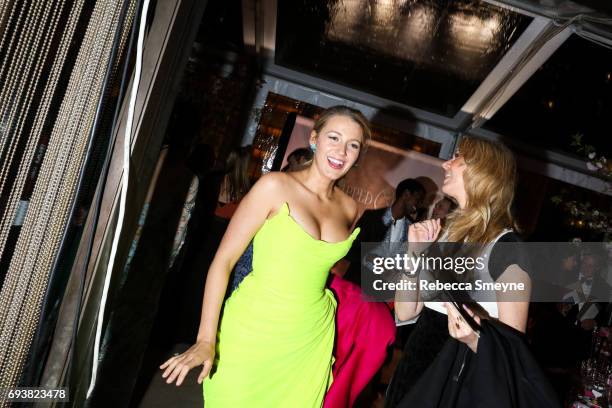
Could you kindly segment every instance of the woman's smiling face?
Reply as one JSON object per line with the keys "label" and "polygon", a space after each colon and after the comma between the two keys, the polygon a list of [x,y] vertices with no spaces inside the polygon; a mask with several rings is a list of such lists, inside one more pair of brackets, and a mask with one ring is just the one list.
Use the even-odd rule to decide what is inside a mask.
{"label": "woman's smiling face", "polygon": [[363,132],[360,125],[347,116],[341,115],[336,115],[329,118],[318,134],[314,130],[311,134],[310,143],[316,143],[316,149],[314,157],[314,162],[322,173],[332,179],[337,180],[346,174],[358,159],[363,143]]}

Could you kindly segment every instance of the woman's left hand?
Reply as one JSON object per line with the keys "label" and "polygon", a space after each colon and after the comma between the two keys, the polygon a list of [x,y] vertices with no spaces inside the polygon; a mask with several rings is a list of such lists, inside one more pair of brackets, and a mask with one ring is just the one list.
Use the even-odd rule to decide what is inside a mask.
{"label": "woman's left hand", "polygon": [[[447,310],[448,318],[448,328],[450,336],[465,344],[476,354],[479,336],[469,325],[452,304],[444,303]],[[475,321],[480,325],[480,318],[473,313],[470,309],[463,305],[464,308]]]}

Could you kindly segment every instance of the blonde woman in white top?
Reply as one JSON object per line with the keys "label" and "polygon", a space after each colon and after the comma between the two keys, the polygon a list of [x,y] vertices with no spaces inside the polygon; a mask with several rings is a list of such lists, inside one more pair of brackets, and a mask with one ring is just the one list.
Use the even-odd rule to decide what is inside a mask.
{"label": "blonde woman in white top", "polygon": [[[440,220],[427,220],[410,226],[408,234],[410,243],[430,243],[436,241],[444,234],[444,241],[480,244],[491,244],[498,241],[511,242],[520,240],[513,231],[515,224],[510,208],[513,200],[516,181],[516,164],[513,154],[502,144],[474,137],[464,137],[452,159],[442,163],[445,173],[442,192],[456,201],[459,207],[446,219],[444,231],[441,231]],[[421,373],[411,371],[408,365],[414,363],[426,368],[424,361],[417,361],[421,354],[428,354],[429,363],[435,356],[429,343],[436,340],[425,333],[418,333],[420,326],[431,331],[431,326],[423,322],[414,329],[419,340],[407,343],[406,357],[399,365],[387,396],[387,406],[394,406]],[[497,301],[485,307],[491,316],[521,332],[525,332],[529,301],[500,301],[501,293]],[[474,353],[478,352],[478,336],[452,305],[432,304],[431,309],[448,314],[447,325],[449,335],[466,344]],[[491,280],[497,282],[525,282],[527,294],[530,289],[530,278],[520,265],[509,259],[492,266],[489,261],[488,270]],[[394,311],[399,322],[415,320],[427,305],[419,298],[407,302],[405,295],[397,291]],[[479,323],[481,319],[468,309],[469,314]],[[421,347],[428,348],[426,353],[420,352]]]}

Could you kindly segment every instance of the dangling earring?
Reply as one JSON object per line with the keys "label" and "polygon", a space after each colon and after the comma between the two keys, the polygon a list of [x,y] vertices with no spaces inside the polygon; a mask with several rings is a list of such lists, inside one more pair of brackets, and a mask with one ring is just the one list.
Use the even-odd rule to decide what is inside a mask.
{"label": "dangling earring", "polygon": [[315,153],[317,148],[316,145],[316,143],[310,143],[310,149],[311,149],[313,153]]}

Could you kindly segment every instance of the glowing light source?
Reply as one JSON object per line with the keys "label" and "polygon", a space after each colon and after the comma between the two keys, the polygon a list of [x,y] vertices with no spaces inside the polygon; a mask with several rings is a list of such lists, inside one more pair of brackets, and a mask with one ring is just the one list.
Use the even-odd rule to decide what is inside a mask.
{"label": "glowing light source", "polygon": [[451,29],[452,35],[456,38],[458,45],[470,44],[471,45],[478,45],[486,47],[495,37],[501,26],[499,18],[497,15],[484,19],[474,14],[456,13],[451,16]]}
{"label": "glowing light source", "polygon": [[368,8],[366,2],[363,0],[344,0],[335,5],[331,10],[331,20],[327,27],[326,33],[327,37],[333,40],[339,40],[349,42],[355,39],[359,32],[358,26]]}
{"label": "glowing light source", "polygon": [[[433,27],[435,26],[434,13],[429,7],[421,6],[423,7],[416,7],[411,10],[403,29],[402,35],[407,43],[412,45],[413,50],[427,48],[430,44],[433,38]],[[411,52],[407,48],[406,53]]]}
{"label": "glowing light source", "polygon": [[[342,43],[368,49],[400,59],[413,61],[424,66],[443,64],[446,70],[457,72],[462,77],[480,77],[483,66],[478,61],[495,54],[508,43],[508,34],[512,35],[511,26],[508,22],[508,12],[502,10],[494,12],[487,6],[471,3],[461,6],[448,6],[444,11],[434,2],[426,0],[339,0],[334,2],[329,2],[329,18],[325,30],[326,40]],[[435,49],[431,49],[434,43],[441,45]]]}
{"label": "glowing light source", "polygon": [[393,20],[400,17],[399,13],[396,12],[398,4],[397,4],[396,0],[377,0],[374,4],[373,11],[372,15],[376,24],[383,26],[387,26],[392,23]]}

